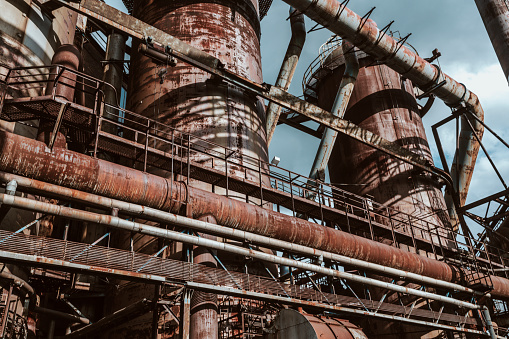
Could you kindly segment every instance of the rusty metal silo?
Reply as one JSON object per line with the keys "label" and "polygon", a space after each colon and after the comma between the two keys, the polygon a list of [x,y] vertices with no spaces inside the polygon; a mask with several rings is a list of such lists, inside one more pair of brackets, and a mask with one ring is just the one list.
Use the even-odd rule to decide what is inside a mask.
{"label": "rusty metal silo", "polygon": [[[331,183],[339,185],[347,185],[348,189],[360,195],[370,197],[385,206],[394,208],[428,222],[445,231],[451,228],[446,209],[444,198],[436,179],[415,171],[413,167],[340,134],[337,139],[328,165]],[[377,63],[362,52],[357,52],[361,68],[345,115],[346,119],[388,140],[393,141],[410,150],[421,155],[433,163],[432,157],[421,118],[421,113],[417,104],[412,83],[385,65]],[[344,58],[340,47],[325,57],[315,76],[319,79],[313,87],[314,98],[322,108],[330,110],[344,71]]]}
{"label": "rusty metal silo", "polygon": [[[264,105],[260,99],[236,87],[214,79],[207,73],[180,61],[173,67],[168,64],[158,64],[148,57],[135,52],[132,58],[128,100],[127,105],[130,110],[215,144],[224,153],[223,146],[234,151],[236,161],[243,165],[256,159],[268,161],[266,138]],[[257,0],[247,0],[233,1],[181,0],[173,1],[152,0],[133,2],[133,12],[134,16],[221,60],[225,68],[254,82],[262,83],[260,44],[260,27]],[[211,294],[195,291],[191,301],[191,338],[217,336],[217,296]],[[118,309],[142,297],[153,298],[153,286],[137,287],[129,286],[123,291],[119,291],[114,298],[113,309]],[[144,320],[127,326],[118,333],[143,336],[152,324],[149,314]],[[221,193],[225,192],[220,188],[191,179],[189,185]],[[138,240],[140,246],[146,246],[147,253],[156,251],[157,241],[151,244],[149,239]],[[207,256],[207,250],[196,248],[194,252],[194,262],[203,261],[199,254]],[[179,257],[185,248],[177,246],[166,252],[174,257]],[[193,155],[192,160],[203,163],[211,160],[204,155]],[[153,173],[161,175],[172,175],[168,172],[149,168]],[[214,259],[209,257],[203,264],[215,266]],[[245,200],[245,196],[231,192],[229,196]],[[228,170],[230,174],[236,174],[236,169],[233,165]],[[133,50],[137,51],[139,46],[135,45]],[[208,143],[206,147],[215,147]]]}
{"label": "rusty metal silo", "polygon": [[[132,80],[128,105],[132,111],[138,112],[181,130],[231,149],[238,150],[241,155],[267,160],[267,155],[264,111],[260,101],[255,97],[235,87],[215,81],[210,75],[180,61],[175,68],[168,68],[165,74],[158,73],[165,65],[156,66],[149,58],[134,56],[132,64]],[[257,0],[227,1],[161,1],[154,0],[146,2],[136,2],[132,13],[142,20],[159,28],[221,60],[227,69],[258,83],[262,82],[260,47],[260,31]]]}

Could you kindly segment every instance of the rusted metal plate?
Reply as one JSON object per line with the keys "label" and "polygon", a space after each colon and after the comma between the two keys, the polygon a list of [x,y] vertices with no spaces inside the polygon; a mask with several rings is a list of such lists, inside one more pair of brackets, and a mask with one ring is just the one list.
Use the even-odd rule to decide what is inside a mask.
{"label": "rusted metal plate", "polygon": [[[187,63],[179,62],[176,67],[168,67],[164,64],[157,65],[150,59],[135,53],[132,58],[132,70],[133,74],[128,105],[131,110],[156,119],[161,122],[204,139],[235,150],[241,155],[268,160],[265,137],[263,108],[260,101],[253,95],[230,85],[216,81],[208,74]],[[234,73],[256,83],[262,82],[260,47],[256,29],[252,26],[251,21],[240,13],[235,13],[233,7],[214,2],[197,3],[193,1],[185,6],[178,6],[173,2],[155,0],[134,5],[134,15],[140,19],[159,28],[193,47],[211,55],[221,61],[226,71]],[[162,70],[166,72],[163,79],[157,74]],[[193,157],[195,161],[206,161],[202,158]]]}

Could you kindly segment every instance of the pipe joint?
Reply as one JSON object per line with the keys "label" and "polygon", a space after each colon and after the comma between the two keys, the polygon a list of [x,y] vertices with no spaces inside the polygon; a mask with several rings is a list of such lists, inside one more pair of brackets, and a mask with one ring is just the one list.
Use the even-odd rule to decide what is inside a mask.
{"label": "pipe joint", "polygon": [[16,193],[18,184],[16,180],[12,180],[8,182],[6,186],[6,193],[9,195],[15,195]]}
{"label": "pipe joint", "polygon": [[471,107],[473,108],[473,105],[465,100],[466,97],[467,99],[469,95],[466,94],[470,92],[469,91],[463,83],[459,83],[463,88],[463,94],[458,101],[451,103],[449,103],[445,102],[447,106],[451,107],[452,108]]}

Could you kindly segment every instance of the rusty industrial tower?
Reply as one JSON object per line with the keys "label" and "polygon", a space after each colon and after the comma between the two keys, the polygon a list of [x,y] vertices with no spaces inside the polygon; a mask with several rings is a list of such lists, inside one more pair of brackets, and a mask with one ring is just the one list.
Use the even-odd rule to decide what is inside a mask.
{"label": "rusty industrial tower", "polygon": [[[381,28],[366,14],[357,15],[348,6],[349,0],[286,0],[292,34],[275,85],[263,83],[259,21],[269,12],[273,0],[123,0],[129,15],[99,0],[0,0],[0,338],[154,338],[190,339],[427,338],[506,338],[509,334],[509,210],[509,189],[481,139],[486,132],[508,149],[509,144],[484,122],[484,112],[477,95],[440,67],[438,49],[425,59],[401,36],[393,34],[390,24]],[[270,161],[267,149],[280,123],[321,140],[309,175],[281,168],[277,157]],[[507,79],[509,72],[509,8],[507,0],[474,0]],[[301,97],[288,93],[308,32],[305,17],[332,33],[304,74]],[[467,195],[478,155],[487,158],[505,189],[467,204]],[[427,137],[422,119],[437,99],[443,101],[453,112],[431,126],[433,135]],[[441,142],[439,127],[456,124],[454,158],[448,158]],[[432,159],[431,137],[437,147],[439,159]],[[484,231],[476,235],[469,229],[476,222]]]}

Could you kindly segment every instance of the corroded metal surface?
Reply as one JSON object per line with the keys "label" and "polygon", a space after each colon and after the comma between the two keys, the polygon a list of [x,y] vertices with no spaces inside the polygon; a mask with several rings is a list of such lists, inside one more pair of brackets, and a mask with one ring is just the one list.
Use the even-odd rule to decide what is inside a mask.
{"label": "corroded metal surface", "polygon": [[268,336],[268,339],[333,339],[337,338],[346,339],[368,339],[360,328],[346,320],[326,317],[315,316],[310,314],[302,313],[292,309],[282,309],[279,313],[274,322],[274,334]]}
{"label": "corroded metal surface", "polygon": [[[451,107],[460,108],[463,104],[480,119],[484,119],[484,112],[477,96],[460,83],[441,71],[439,67],[430,63],[402,44],[380,30],[374,21],[364,19],[341,3],[335,0],[283,0],[287,3],[301,11],[310,18],[342,37],[346,38],[361,49],[378,60],[382,60],[387,65],[397,72],[403,75],[423,90],[434,89],[430,91]],[[455,157],[458,161],[458,166],[460,170],[460,183],[455,187],[460,193],[460,198],[453,205],[452,201],[457,197],[452,198],[447,201],[448,208],[452,211],[456,205],[462,205],[468,191],[473,170],[480,146],[476,139],[471,134],[465,137],[465,142],[461,143]],[[475,123],[474,128],[481,138],[484,130],[480,123]],[[445,81],[444,86],[432,87],[441,81]],[[468,229],[463,231],[468,235]],[[452,167],[456,166],[455,162]]]}
{"label": "corroded metal surface", "polygon": [[[98,20],[107,25],[120,30],[140,40],[144,40],[145,37],[156,37],[156,41],[164,46],[172,47],[168,53],[205,71],[244,89],[255,95],[263,97],[288,109],[304,115],[315,121],[349,136],[433,174],[440,176],[453,185],[449,177],[440,169],[426,167],[426,161],[421,157],[403,148],[353,124],[343,119],[336,118],[330,113],[304,101],[274,86],[263,86],[223,68],[221,61],[202,51],[152,26],[148,25],[96,0],[84,0],[80,6],[68,6],[76,9],[79,13]],[[152,108],[157,109],[157,105]]]}
{"label": "corroded metal surface", "polygon": [[[347,184],[353,192],[363,196],[372,196],[374,200],[386,206],[390,206],[409,214],[423,217],[434,224],[450,230],[444,199],[436,180],[416,173],[413,167],[397,159],[388,157],[382,153],[340,134],[336,143],[329,166],[331,181],[338,184]],[[346,112],[345,118],[376,135],[400,145],[426,159],[431,166],[433,161],[413,91],[412,82],[401,78],[399,74],[384,65],[377,65],[361,69]],[[330,109],[343,74],[344,64],[333,71],[330,76],[324,78],[317,84],[318,104],[326,109]]]}
{"label": "corroded metal surface", "polygon": [[[242,154],[266,160],[268,156],[265,143],[264,114],[261,103],[255,96],[237,88],[214,80],[206,73],[185,63],[179,62],[176,67],[170,68],[165,65],[156,65],[149,58],[138,55],[133,56],[129,106],[132,110],[154,118],[164,123],[235,150]],[[215,57],[225,65],[226,70],[233,72],[255,82],[262,83],[259,42],[256,29],[252,26],[249,19],[243,16],[233,8],[214,3],[192,3],[180,7],[171,2],[153,0],[134,8],[134,15],[142,20]],[[167,72],[160,76],[161,72]]]}
{"label": "corroded metal surface", "polygon": [[509,82],[509,9],[505,0],[475,0],[476,4],[496,53],[503,70],[506,78]]}
{"label": "corroded metal surface", "polygon": [[182,183],[159,177],[93,158],[63,149],[55,149],[53,153],[48,153],[45,144],[5,132],[0,132],[0,170],[50,182],[56,184],[144,205],[168,211],[178,212],[185,201],[189,200],[189,212],[194,219],[204,215],[213,215],[219,224],[304,245],[387,266],[397,268],[447,281],[457,281],[460,277],[458,270],[447,264],[337,230],[292,217],[192,187],[187,187]]}

